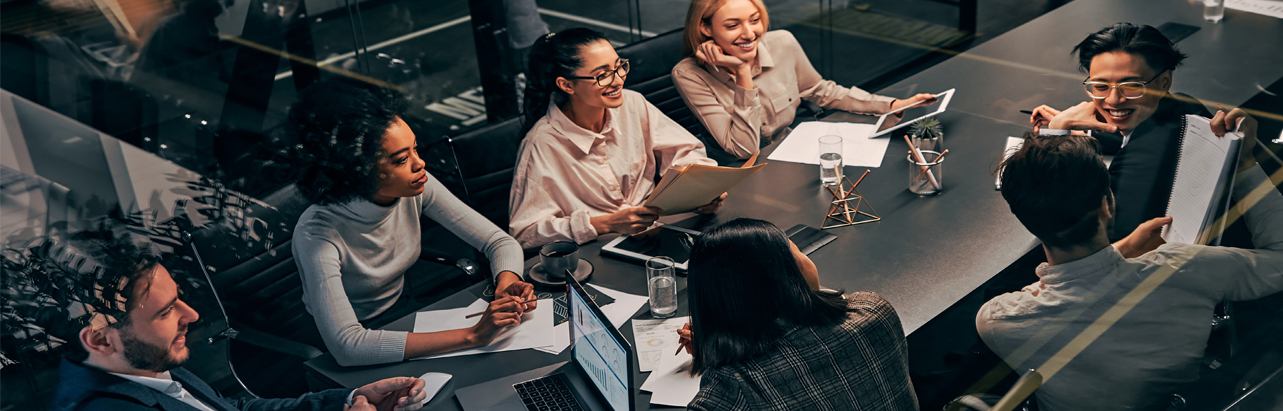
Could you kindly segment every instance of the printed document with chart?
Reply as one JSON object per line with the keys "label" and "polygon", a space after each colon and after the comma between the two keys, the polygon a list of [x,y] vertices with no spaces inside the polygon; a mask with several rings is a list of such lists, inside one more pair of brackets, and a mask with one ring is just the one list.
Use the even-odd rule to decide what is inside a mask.
{"label": "printed document with chart", "polygon": [[1217,138],[1211,131],[1209,119],[1195,115],[1186,115],[1184,129],[1182,134],[1175,177],[1167,210],[1167,216],[1173,217],[1173,222],[1164,230],[1163,237],[1169,243],[1204,244],[1224,227],[1212,227],[1218,220],[1218,210],[1229,205],[1229,187],[1233,181],[1241,139],[1232,132]]}

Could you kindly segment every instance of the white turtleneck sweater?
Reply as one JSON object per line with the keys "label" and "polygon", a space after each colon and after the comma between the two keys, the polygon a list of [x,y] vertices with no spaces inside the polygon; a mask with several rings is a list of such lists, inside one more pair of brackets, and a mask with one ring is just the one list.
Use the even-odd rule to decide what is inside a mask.
{"label": "white turtleneck sweater", "polygon": [[456,198],[430,174],[423,193],[415,197],[400,198],[391,206],[383,207],[366,200],[358,200],[340,204],[312,205],[302,215],[296,225],[292,248],[303,282],[303,300],[309,312],[314,316],[322,338],[340,365],[350,366],[402,361],[408,332],[366,329],[359,321],[377,316],[393,305],[402,293],[405,273],[417,260],[421,252],[420,216],[427,216],[485,254],[491,262],[494,276],[505,270],[521,274],[523,266],[522,248],[512,237]]}

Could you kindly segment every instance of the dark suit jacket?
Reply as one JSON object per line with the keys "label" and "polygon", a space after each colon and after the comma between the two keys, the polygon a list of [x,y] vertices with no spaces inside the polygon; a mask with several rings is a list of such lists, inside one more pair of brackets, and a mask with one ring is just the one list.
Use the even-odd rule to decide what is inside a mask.
{"label": "dark suit jacket", "polygon": [[[63,359],[60,367],[59,381],[51,407],[55,411],[88,410],[137,411],[196,411],[196,409],[172,397],[148,387],[93,368]],[[308,394],[295,399],[256,399],[229,401],[221,397],[207,384],[191,373],[180,367],[170,371],[171,377],[178,382],[191,394],[216,411],[315,411],[330,410],[341,411],[350,390],[337,389]]]}
{"label": "dark suit jacket", "polygon": [[1102,145],[1102,153],[1115,156],[1109,168],[1111,179],[1111,188],[1115,196],[1116,208],[1115,224],[1109,235],[1111,241],[1116,241],[1130,234],[1143,222],[1165,215],[1174,179],[1184,114],[1196,114],[1210,118],[1211,114],[1201,103],[1186,94],[1176,94],[1181,100],[1169,97],[1162,99],[1155,113],[1148,119],[1137,126],[1125,147],[1120,147],[1123,138],[1120,134],[1106,133],[1092,133]]}

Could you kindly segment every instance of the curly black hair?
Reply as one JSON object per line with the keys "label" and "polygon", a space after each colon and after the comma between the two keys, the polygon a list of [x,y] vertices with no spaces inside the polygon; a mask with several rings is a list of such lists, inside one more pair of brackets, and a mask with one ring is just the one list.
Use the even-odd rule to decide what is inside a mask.
{"label": "curly black hair", "polygon": [[408,102],[399,92],[372,84],[347,78],[338,78],[317,83],[300,93],[298,102],[290,111],[286,131],[297,141],[301,159],[301,175],[297,184],[300,193],[314,204],[333,204],[358,199],[371,199],[377,190],[379,179],[377,162],[381,152],[385,132],[408,107]]}

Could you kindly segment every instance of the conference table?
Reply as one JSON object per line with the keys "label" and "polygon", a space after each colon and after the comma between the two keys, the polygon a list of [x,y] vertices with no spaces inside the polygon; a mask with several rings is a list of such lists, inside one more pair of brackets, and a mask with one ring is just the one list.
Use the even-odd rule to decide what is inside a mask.
{"label": "conference table", "polygon": [[[878,92],[883,95],[900,96],[957,88],[948,110],[938,116],[945,128],[945,148],[951,150],[942,167],[943,192],[932,197],[908,193],[907,143],[893,138],[879,168],[873,168],[858,189],[882,220],[876,222],[826,230],[839,238],[809,255],[819,269],[821,285],[835,289],[876,291],[890,302],[900,316],[908,336],[1040,244],[1014,217],[994,185],[994,176],[1007,136],[1021,136],[1028,128],[1028,116],[1018,111],[1045,104],[1062,109],[1087,100],[1070,50],[1087,35],[1119,20],[1156,26],[1172,22],[1201,28],[1177,45],[1191,57],[1175,73],[1173,91],[1187,93],[1210,103],[1238,105],[1283,76],[1283,41],[1283,26],[1283,20],[1228,9],[1221,24],[1206,23],[1201,19],[1202,5],[1181,1],[1077,0]],[[798,223],[820,228],[832,197],[820,184],[816,165],[769,161],[769,165],[731,190],[722,209],[713,217],[679,216],[665,220],[696,229],[739,217],[761,218],[786,229]],[[427,407],[434,410],[460,410],[452,395],[455,389],[571,359],[569,348],[558,355],[526,350],[359,367],[340,367],[328,353],[305,363],[314,388],[359,386],[389,376],[417,376],[429,371],[452,373],[454,378]],[[641,265],[600,255],[602,245],[615,237],[608,235],[582,246],[580,255],[596,267],[589,283],[636,295],[646,295],[645,270]],[[487,284],[478,284],[429,306],[425,310],[457,308],[470,304]],[[873,118],[840,113],[826,117],[825,121],[873,122]],[[412,330],[413,314],[384,327],[393,330]],[[687,315],[684,277],[679,277],[679,316]],[[650,393],[637,391],[637,410],[649,409]],[[847,166],[846,175],[857,178],[865,169]],[[652,318],[644,304],[632,318]],[[619,329],[632,341],[632,325],[626,324]],[[776,148],[774,144],[763,151],[763,160]],[[634,378],[639,386],[647,376],[644,372]]]}

